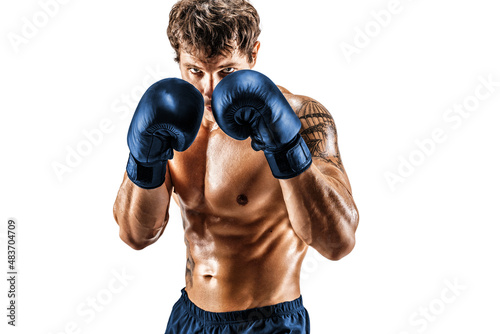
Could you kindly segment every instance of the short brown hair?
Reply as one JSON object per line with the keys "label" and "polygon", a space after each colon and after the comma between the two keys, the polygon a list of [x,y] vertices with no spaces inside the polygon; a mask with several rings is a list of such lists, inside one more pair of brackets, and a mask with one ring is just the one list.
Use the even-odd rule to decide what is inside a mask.
{"label": "short brown hair", "polygon": [[260,34],[260,18],[255,8],[247,0],[180,0],[173,7],[170,13],[167,34],[170,42],[176,53],[175,61],[179,63],[180,51],[183,50],[199,58],[201,56],[209,58],[230,53],[237,49],[242,55],[246,55],[250,64],[253,60],[252,53],[254,45]]}

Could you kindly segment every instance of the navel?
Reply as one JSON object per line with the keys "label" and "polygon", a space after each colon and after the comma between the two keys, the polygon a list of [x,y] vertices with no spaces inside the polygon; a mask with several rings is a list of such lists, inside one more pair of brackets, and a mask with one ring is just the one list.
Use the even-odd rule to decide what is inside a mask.
{"label": "navel", "polygon": [[238,195],[236,200],[238,204],[243,206],[247,204],[248,204],[248,199],[246,195],[242,194]]}

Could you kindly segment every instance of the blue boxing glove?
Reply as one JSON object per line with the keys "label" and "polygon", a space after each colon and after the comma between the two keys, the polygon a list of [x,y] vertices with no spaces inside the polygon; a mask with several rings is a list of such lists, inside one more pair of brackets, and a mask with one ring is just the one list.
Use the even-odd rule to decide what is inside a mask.
{"label": "blue boxing glove", "polygon": [[142,97],[136,109],[130,125],[127,138],[130,154],[126,170],[129,178],[133,183],[142,188],[149,189],[158,187],[164,184],[167,161],[173,157],[173,150],[184,151],[192,144],[199,130],[204,110],[204,102],[201,94],[192,84],[180,79],[170,78],[158,81],[149,88]]}
{"label": "blue boxing glove", "polygon": [[238,140],[244,140],[250,136],[252,140],[252,148],[257,151],[263,150],[275,178],[286,179],[297,176],[308,168],[312,161],[311,154],[306,144],[300,135],[301,122],[279,89],[271,80],[261,73],[250,70],[240,70],[225,77],[215,88],[212,95],[212,109],[215,120],[223,131],[229,136]]}

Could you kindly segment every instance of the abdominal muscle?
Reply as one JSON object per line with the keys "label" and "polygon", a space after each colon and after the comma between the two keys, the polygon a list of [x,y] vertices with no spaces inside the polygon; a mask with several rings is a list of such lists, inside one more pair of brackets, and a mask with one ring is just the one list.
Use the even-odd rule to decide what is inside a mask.
{"label": "abdominal muscle", "polygon": [[307,250],[307,244],[296,235],[289,221],[279,182],[272,177],[262,152],[254,152],[248,143],[232,140],[221,132],[205,133],[203,127],[191,148],[182,153],[176,152],[174,160],[169,162],[170,173],[174,190],[174,198],[181,210],[185,234],[186,252],[186,291],[190,300],[204,310],[214,312],[227,312],[265,306],[293,300],[300,296],[300,267]]}
{"label": "abdominal muscle", "polygon": [[276,304],[298,298],[300,294],[299,280],[300,266],[306,251],[305,244],[296,236],[282,211],[268,220],[242,221],[212,217],[186,212],[185,221],[185,240],[187,248],[186,283],[186,290],[191,301],[202,309],[213,312],[224,312]]}

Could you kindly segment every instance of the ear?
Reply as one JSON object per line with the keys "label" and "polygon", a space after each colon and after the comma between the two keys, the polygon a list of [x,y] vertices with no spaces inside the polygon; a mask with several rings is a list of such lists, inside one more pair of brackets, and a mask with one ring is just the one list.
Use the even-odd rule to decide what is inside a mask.
{"label": "ear", "polygon": [[253,60],[251,64],[250,63],[250,68],[253,68],[255,66],[257,59],[258,52],[260,48],[260,42],[258,41],[256,41],[253,48],[252,52],[252,56]]}

